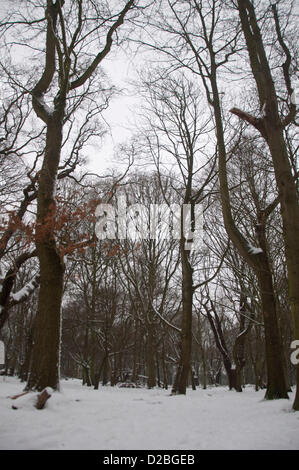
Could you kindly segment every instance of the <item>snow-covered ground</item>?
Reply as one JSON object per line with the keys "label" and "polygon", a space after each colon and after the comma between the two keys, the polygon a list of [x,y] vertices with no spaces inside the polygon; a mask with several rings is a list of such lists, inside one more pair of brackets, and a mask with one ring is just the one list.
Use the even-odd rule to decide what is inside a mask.
{"label": "snow-covered ground", "polygon": [[[291,410],[293,394],[290,394],[290,400],[263,401],[264,391],[257,392],[249,385],[243,393],[229,392],[226,387],[210,388],[206,390],[188,391],[187,396],[170,396],[170,391],[161,390],[133,389],[102,387],[98,391],[82,386],[80,380],[62,380],[61,392],[54,393],[43,410],[36,410],[31,403],[35,396],[30,394],[13,401],[8,396],[21,393],[23,386],[16,378],[0,377],[0,449],[71,449],[120,450],[129,449],[162,450],[251,449],[299,449],[299,413]],[[18,410],[12,409],[12,404],[18,405]]]}

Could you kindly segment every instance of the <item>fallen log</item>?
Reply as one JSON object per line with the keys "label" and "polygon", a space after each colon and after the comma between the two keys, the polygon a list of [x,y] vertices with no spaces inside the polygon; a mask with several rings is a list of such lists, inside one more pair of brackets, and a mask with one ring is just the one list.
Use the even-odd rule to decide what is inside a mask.
{"label": "fallen log", "polygon": [[43,409],[47,401],[51,396],[51,395],[46,387],[37,397],[37,400],[35,406],[38,409]]}

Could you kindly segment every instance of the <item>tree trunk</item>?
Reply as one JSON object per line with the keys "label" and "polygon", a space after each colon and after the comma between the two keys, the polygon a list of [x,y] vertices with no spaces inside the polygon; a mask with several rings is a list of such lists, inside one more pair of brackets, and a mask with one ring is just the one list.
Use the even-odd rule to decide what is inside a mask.
{"label": "tree trunk", "polygon": [[135,318],[134,325],[134,339],[133,358],[133,362],[132,375],[131,379],[133,383],[137,383],[138,379],[137,375],[137,364],[139,357],[139,341],[140,343],[138,332],[139,334],[138,328],[138,324],[136,319]]}
{"label": "tree trunk", "polygon": [[61,318],[61,306],[63,291],[64,264],[56,245],[54,232],[56,211],[55,193],[56,177],[59,163],[62,140],[62,121],[54,114],[49,120],[47,130],[46,148],[43,165],[40,175],[39,182],[37,212],[36,245],[40,268],[40,285],[38,301],[38,308],[34,324],[34,336],[29,377],[26,388],[40,391],[49,386],[55,390],[59,388],[60,344]]}
{"label": "tree trunk", "polygon": [[27,335],[24,356],[24,360],[21,366],[20,373],[20,378],[21,382],[23,382],[27,381],[30,367],[32,350],[33,340],[33,328],[31,327]]}
{"label": "tree trunk", "polygon": [[264,324],[267,372],[267,389],[265,399],[288,398],[287,388],[285,378],[281,342],[276,311],[275,299],[273,289],[272,276],[267,268],[259,273],[258,277],[260,289],[262,304]]}
{"label": "tree trunk", "polygon": [[82,383],[83,385],[87,385],[89,388],[92,384],[90,374],[90,368],[87,366],[82,366]]}
{"label": "tree trunk", "polygon": [[167,370],[165,354],[165,338],[163,334],[162,345],[162,361],[163,379],[163,388],[167,390],[168,388],[168,381]]}
{"label": "tree trunk", "polygon": [[195,391],[196,389],[196,383],[194,373],[194,371],[192,367],[190,367],[190,379],[191,377],[192,390]]}
{"label": "tree trunk", "polygon": [[[292,175],[282,131],[277,129],[277,125],[268,130],[268,142],[273,160],[277,183],[281,202],[280,206],[283,223],[283,230],[285,245],[287,266],[288,270],[288,279],[290,306],[293,320],[294,332],[294,339],[299,341],[299,206],[296,191],[295,181]],[[299,409],[299,365],[296,366],[297,382],[296,393],[293,408],[298,411]]]}
{"label": "tree trunk", "polygon": [[181,394],[186,394],[186,391],[191,364],[192,331],[192,318],[193,296],[193,281],[192,270],[189,259],[189,251],[185,250],[185,239],[182,237],[181,244],[182,281],[182,302],[183,306],[181,336],[181,352],[179,365],[175,382],[172,393]]}
{"label": "tree trunk", "polygon": [[157,384],[160,389],[161,387],[161,383],[160,372],[159,359],[157,353],[156,355],[156,362],[157,378]]}
{"label": "tree trunk", "polygon": [[198,315],[198,341],[202,363],[202,367],[203,381],[202,386],[203,384],[203,389],[206,389],[207,387],[207,368],[206,359],[205,348],[203,343],[201,326],[200,312]]}
{"label": "tree trunk", "polygon": [[102,383],[103,386],[107,385],[108,381],[109,363],[109,357],[107,351],[103,360]]}
{"label": "tree trunk", "polygon": [[155,387],[156,385],[156,367],[155,360],[154,341],[152,327],[152,323],[151,325],[148,321],[147,330],[146,353],[146,366],[147,382],[147,386],[149,389]]}

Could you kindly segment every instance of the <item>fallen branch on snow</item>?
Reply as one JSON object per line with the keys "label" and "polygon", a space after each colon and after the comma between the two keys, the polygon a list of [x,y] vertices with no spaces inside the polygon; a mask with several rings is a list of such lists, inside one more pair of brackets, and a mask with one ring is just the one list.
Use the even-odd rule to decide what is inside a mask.
{"label": "fallen branch on snow", "polygon": [[[35,408],[39,409],[43,409],[47,401],[51,396],[51,391],[53,390],[48,387],[43,390],[43,391],[36,395],[36,399],[34,403]],[[12,399],[12,400],[16,400],[21,397],[30,393],[27,391],[20,394],[8,397]],[[12,405],[12,409],[19,409],[18,405],[16,404]]]}

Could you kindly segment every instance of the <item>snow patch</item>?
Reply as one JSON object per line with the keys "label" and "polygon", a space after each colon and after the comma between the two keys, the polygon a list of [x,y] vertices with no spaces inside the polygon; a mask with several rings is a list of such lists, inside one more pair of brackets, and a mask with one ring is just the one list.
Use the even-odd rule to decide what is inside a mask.
{"label": "snow patch", "polygon": [[253,254],[258,254],[263,252],[263,250],[261,248],[257,247],[255,247],[249,243],[248,245],[250,253]]}
{"label": "snow patch", "polygon": [[[229,391],[227,387],[209,387],[207,391],[199,388],[195,391],[188,389],[186,396],[170,396],[170,391],[160,389],[101,387],[97,390],[82,386],[80,381],[76,379],[62,380],[63,392],[54,392],[45,409],[38,411],[33,405],[37,394],[31,393],[18,399],[18,405],[22,403],[21,409],[11,410],[12,400],[7,396],[21,393],[23,386],[15,377],[0,377],[0,449],[62,450],[67,449],[97,450],[144,449],[186,450],[190,449],[205,450],[225,449],[272,450],[299,450],[299,413],[291,412],[294,392],[290,393],[290,400],[263,400],[265,391],[254,392],[254,386],[247,386],[241,394]],[[158,428],[168,432],[157,432]]]}
{"label": "snow patch", "polygon": [[36,287],[36,282],[35,278],[33,279],[21,289],[17,292],[16,293],[12,293],[11,296],[12,300],[16,302],[19,302],[24,298],[28,297],[31,293]]}

